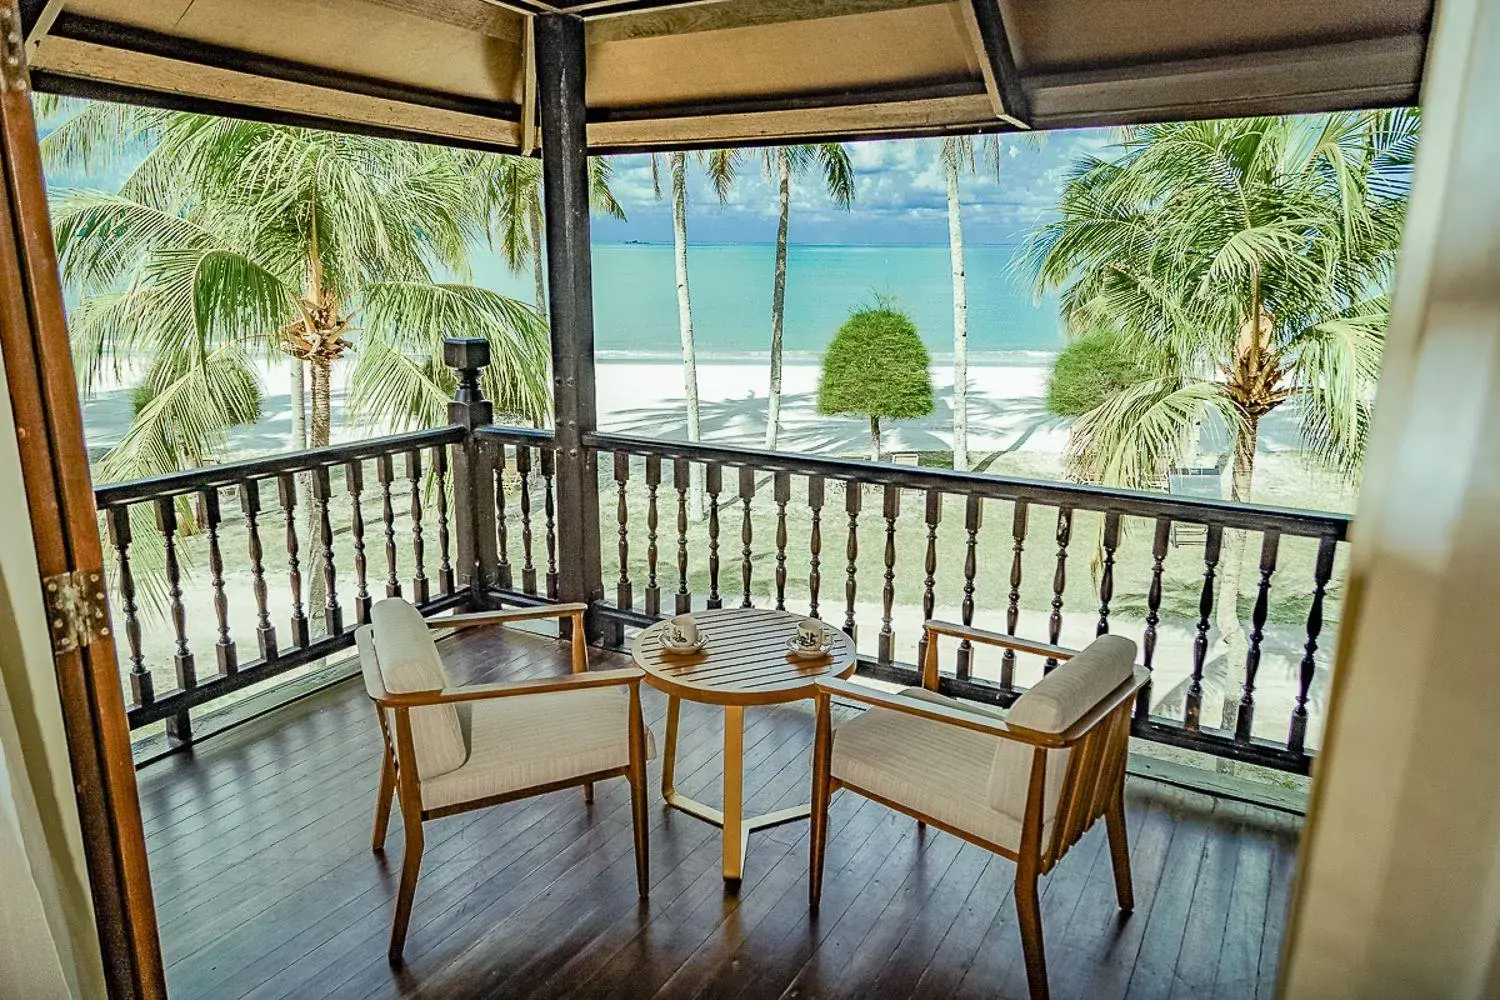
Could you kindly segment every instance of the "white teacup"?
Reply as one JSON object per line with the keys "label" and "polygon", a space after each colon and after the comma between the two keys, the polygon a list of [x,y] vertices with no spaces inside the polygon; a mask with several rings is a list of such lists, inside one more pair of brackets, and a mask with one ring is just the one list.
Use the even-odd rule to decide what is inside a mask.
{"label": "white teacup", "polygon": [[696,623],[689,614],[682,614],[671,619],[668,630],[668,638],[671,644],[691,646],[696,645],[700,642],[701,637],[699,629]]}
{"label": "white teacup", "polygon": [[815,649],[821,647],[826,640],[827,633],[823,624],[816,619],[806,618],[799,623],[794,637],[795,644],[804,649]]}

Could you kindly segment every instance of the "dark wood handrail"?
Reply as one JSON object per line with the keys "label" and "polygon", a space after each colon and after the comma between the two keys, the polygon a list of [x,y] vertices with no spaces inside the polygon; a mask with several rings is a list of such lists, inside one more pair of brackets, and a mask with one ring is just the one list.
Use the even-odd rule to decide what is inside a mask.
{"label": "dark wood handrail", "polygon": [[1351,520],[1349,515],[1165,495],[1145,491],[1039,481],[1020,478],[925,468],[855,459],[815,456],[612,434],[585,434],[583,444],[600,451],[649,455],[752,468],[765,472],[785,472],[921,490],[933,490],[1005,500],[1023,500],[1040,505],[1104,511],[1149,518],[1165,518],[1178,523],[1211,524],[1256,531],[1277,530],[1286,534],[1344,540]]}
{"label": "dark wood handrail", "polygon": [[248,480],[262,479],[290,472],[303,472],[420,448],[461,442],[466,435],[461,426],[446,427],[406,433],[228,463],[141,479],[98,486],[95,490],[96,506],[103,508],[198,492],[208,488],[230,486]]}

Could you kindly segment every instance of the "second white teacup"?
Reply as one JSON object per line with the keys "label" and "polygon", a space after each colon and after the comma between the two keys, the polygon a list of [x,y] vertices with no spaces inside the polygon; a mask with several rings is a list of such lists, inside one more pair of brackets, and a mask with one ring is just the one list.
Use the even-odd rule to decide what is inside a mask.
{"label": "second white teacup", "polygon": [[795,636],[795,642],[801,648],[814,649],[822,646],[826,639],[827,634],[824,625],[816,619],[806,618],[799,623]]}
{"label": "second white teacup", "polygon": [[671,628],[670,632],[675,644],[692,646],[698,644],[701,638],[699,629],[696,623],[689,614],[683,614],[675,617],[670,622]]}

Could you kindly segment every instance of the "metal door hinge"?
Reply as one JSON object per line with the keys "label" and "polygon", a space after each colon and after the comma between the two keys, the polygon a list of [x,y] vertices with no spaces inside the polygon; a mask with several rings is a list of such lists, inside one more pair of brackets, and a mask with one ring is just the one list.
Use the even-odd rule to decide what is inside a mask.
{"label": "metal door hinge", "polygon": [[22,28],[18,15],[12,8],[10,0],[0,0],[0,93],[7,91],[25,92],[29,85]]}
{"label": "metal door hinge", "polygon": [[73,571],[42,578],[43,596],[48,617],[54,655],[71,652],[110,634],[103,569]]}

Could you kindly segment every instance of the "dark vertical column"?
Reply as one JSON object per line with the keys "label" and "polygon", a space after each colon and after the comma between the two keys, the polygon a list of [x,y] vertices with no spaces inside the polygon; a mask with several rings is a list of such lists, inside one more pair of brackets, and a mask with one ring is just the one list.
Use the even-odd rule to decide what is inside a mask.
{"label": "dark vertical column", "polygon": [[[167,583],[170,612],[175,642],[173,660],[179,691],[192,691],[197,685],[194,656],[190,650],[186,633],[186,615],[181,584],[181,569],[177,546],[178,523],[175,498],[167,497],[155,501],[157,526],[163,538],[165,575]],[[183,746],[191,743],[192,737],[189,713],[185,710],[166,720],[166,731],[170,745]]]}
{"label": "dark vertical column", "polygon": [[328,467],[324,466],[312,471],[312,489],[315,515],[318,525],[319,565],[325,593],[324,619],[327,634],[331,636],[342,633],[342,610],[336,593],[336,574],[333,530],[330,516],[331,484],[331,474]]}
{"label": "dark vertical column", "polygon": [[456,588],[469,590],[473,603],[478,604],[483,593],[492,586],[504,586],[505,582],[498,579],[496,540],[496,486],[490,451],[483,447],[473,431],[493,421],[493,405],[484,398],[480,380],[482,369],[490,363],[489,344],[481,338],[449,338],[444,340],[444,364],[455,370],[457,381],[454,399],[448,405],[448,420],[468,431],[464,441],[454,445],[452,466],[454,509]]}
{"label": "dark vertical column", "polygon": [[[982,526],[983,501],[979,495],[970,494],[966,497],[965,512],[965,560],[963,570],[963,597],[961,607],[961,620],[963,625],[971,627],[975,614],[975,579],[977,571],[977,556],[978,534]],[[973,651],[972,642],[966,638],[959,643],[955,664],[957,678],[968,681],[971,675]]]}
{"label": "dark vertical column", "polygon": [[1235,740],[1240,743],[1247,743],[1251,740],[1255,708],[1255,687],[1261,658],[1265,624],[1268,617],[1271,581],[1277,565],[1279,542],[1279,531],[1267,530],[1263,533],[1260,566],[1260,575],[1255,603],[1252,612],[1252,627],[1250,632],[1243,687],[1236,721]]}
{"label": "dark vertical column", "polygon": [[[1019,621],[1019,602],[1023,577],[1023,556],[1028,527],[1028,506],[1025,500],[1015,500],[1012,522],[1013,548],[1006,620],[1007,635],[1016,636]],[[1001,669],[1001,685],[1008,688],[1013,687],[1016,655],[1014,650],[1007,648],[1003,655]]]}
{"label": "dark vertical column", "polygon": [[411,522],[411,536],[414,566],[414,574],[412,584],[412,602],[420,606],[428,602],[430,594],[429,580],[425,572],[425,546],[422,521],[423,509],[421,498],[422,480],[421,450],[413,450],[406,454],[406,472],[410,487],[409,507]]}
{"label": "dark vertical column", "polygon": [[630,472],[630,453],[622,451],[614,452],[613,462],[614,476],[617,487],[617,503],[616,518],[617,522],[619,577],[618,576],[616,606],[622,609],[633,609],[633,588],[629,573],[629,521],[628,488]]}
{"label": "dark vertical column", "polygon": [[892,623],[895,588],[896,532],[902,490],[897,486],[887,485],[884,490],[882,511],[885,524],[885,543],[883,555],[884,570],[882,594],[882,624],[878,644],[878,656],[881,663],[888,664],[894,661],[894,633]]}
{"label": "dark vertical column", "polygon": [[437,532],[439,552],[439,565],[438,576],[440,593],[444,596],[452,595],[454,588],[454,575],[451,560],[451,546],[448,495],[447,491],[449,468],[447,446],[440,445],[432,449],[434,475],[436,480]]}
{"label": "dark vertical column", "polygon": [[808,477],[807,496],[811,519],[809,539],[809,617],[819,619],[819,595],[821,579],[820,565],[822,544],[821,533],[821,514],[825,501],[825,481],[821,475]]}
{"label": "dark vertical column", "polygon": [[268,590],[265,578],[263,545],[260,537],[258,519],[262,509],[258,482],[252,480],[241,484],[239,488],[242,511],[246,519],[248,555],[251,561],[252,587],[257,607],[257,637],[261,658],[268,663],[278,658],[278,645],[274,626],[271,621],[268,608]]}
{"label": "dark vertical column", "polygon": [[1203,694],[1202,682],[1209,641],[1208,636],[1211,625],[1211,615],[1213,610],[1216,569],[1221,553],[1223,526],[1218,524],[1209,524],[1207,528],[1207,535],[1205,543],[1203,584],[1200,591],[1199,616],[1193,641],[1191,680],[1185,700],[1185,726],[1191,733],[1200,731]]}
{"label": "dark vertical column", "polygon": [[773,494],[777,511],[775,574],[776,610],[785,610],[785,597],[787,577],[786,547],[788,542],[787,525],[787,507],[791,497],[791,475],[786,472],[776,472],[773,481]]}
{"label": "dark vertical column", "polygon": [[556,513],[556,458],[555,451],[544,446],[538,449],[540,469],[543,481],[544,509],[544,533],[547,557],[547,567],[545,577],[546,592],[549,600],[557,601],[559,581],[557,562]]}
{"label": "dark vertical column", "polygon": [[741,567],[742,589],[742,608],[749,608],[753,606],[751,594],[753,565],[753,547],[752,505],[756,490],[755,472],[753,468],[746,466],[739,469],[739,495],[743,505],[741,531],[742,552]]}
{"label": "dark vertical column", "polygon": [[[1161,517],[1155,523],[1152,551],[1152,567],[1147,596],[1147,614],[1142,646],[1142,665],[1149,671],[1153,670],[1155,648],[1157,644],[1160,606],[1162,601],[1164,564],[1167,555],[1172,525],[1171,518]],[[1143,720],[1149,718],[1152,689],[1151,681],[1142,687],[1137,697],[1136,717]]]}
{"label": "dark vertical column", "polygon": [[355,604],[357,621],[361,624],[369,623],[372,600],[368,588],[366,547],[364,537],[364,521],[361,498],[364,486],[363,460],[353,460],[345,466],[345,483],[350,497],[351,531],[354,553],[353,560],[356,578]]}
{"label": "dark vertical column", "polygon": [[1100,580],[1100,599],[1099,620],[1096,627],[1096,635],[1105,635],[1109,630],[1109,620],[1110,604],[1113,596],[1115,559],[1121,531],[1121,515],[1114,511],[1108,511],[1105,516],[1102,538],[1103,564]]}
{"label": "dark vertical column", "polygon": [[[585,113],[585,23],[575,15],[547,14],[534,18],[538,90],[543,138],[543,165],[549,307],[554,378],[554,416],[557,457],[558,536],[562,543],[558,598],[563,601],[602,602],[603,590],[596,456],[582,445],[581,437],[596,430],[596,409],[589,194]],[[599,624],[591,611],[585,627],[591,637],[600,635]]]}
{"label": "dark vertical column", "polygon": [[648,501],[647,506],[647,580],[645,592],[645,613],[653,617],[660,615],[660,586],[658,576],[658,534],[659,522],[658,493],[662,478],[662,467],[661,456],[653,454],[646,457],[645,468]]}
{"label": "dark vertical column", "polygon": [[1308,715],[1307,703],[1316,668],[1317,641],[1323,626],[1323,608],[1327,587],[1332,575],[1337,547],[1336,539],[1326,537],[1320,540],[1315,564],[1314,589],[1306,627],[1307,638],[1299,671],[1298,691],[1289,729],[1288,746],[1293,752],[1304,753]]}
{"label": "dark vertical column", "polygon": [[201,494],[202,506],[209,536],[209,557],[210,579],[217,626],[216,658],[220,676],[227,676],[237,671],[237,650],[231,635],[228,617],[228,598],[225,590],[224,567],[219,532],[222,521],[219,493],[217,489],[208,489]]}
{"label": "dark vertical column", "polygon": [[855,605],[857,596],[858,518],[862,505],[861,483],[849,480],[845,485],[845,509],[847,517],[845,600],[846,605],[844,631],[851,639],[856,638],[857,623]]}
{"label": "dark vertical column", "polygon": [[105,513],[109,540],[116,553],[118,586],[121,597],[130,662],[129,679],[133,705],[149,706],[154,700],[153,678],[145,666],[142,648],[142,633],[136,596],[136,586],[129,555],[132,538],[129,507],[108,508]]}
{"label": "dark vertical column", "polygon": [[381,489],[381,513],[384,535],[384,547],[386,566],[386,597],[401,597],[401,590],[396,561],[397,555],[394,505],[392,491],[395,474],[392,454],[379,455],[376,460],[377,476]]}
{"label": "dark vertical column", "polygon": [[706,603],[708,609],[718,609],[723,607],[722,596],[719,591],[720,562],[719,549],[720,525],[720,497],[723,486],[722,464],[714,462],[708,464],[706,470],[706,487],[709,497],[709,504],[707,524],[708,548],[709,592]]}
{"label": "dark vertical column", "polygon": [[687,535],[688,527],[688,493],[691,477],[691,466],[687,459],[673,459],[673,484],[677,494],[677,567],[679,584],[675,600],[676,614],[691,612],[691,594],[689,586],[688,564],[689,560]]}
{"label": "dark vertical column", "polygon": [[[1055,646],[1060,643],[1067,575],[1067,556],[1072,527],[1072,510],[1068,507],[1059,507],[1056,534],[1058,550],[1054,575],[1053,590],[1049,620],[1049,642]],[[1044,663],[1044,673],[1049,672],[1058,666],[1058,659],[1050,657]]]}
{"label": "dark vertical column", "polygon": [[922,608],[923,627],[918,642],[916,663],[921,667],[927,663],[927,639],[925,623],[933,618],[935,607],[935,580],[938,563],[938,530],[941,519],[944,496],[939,490],[929,490],[925,495],[926,553],[925,551]]}

